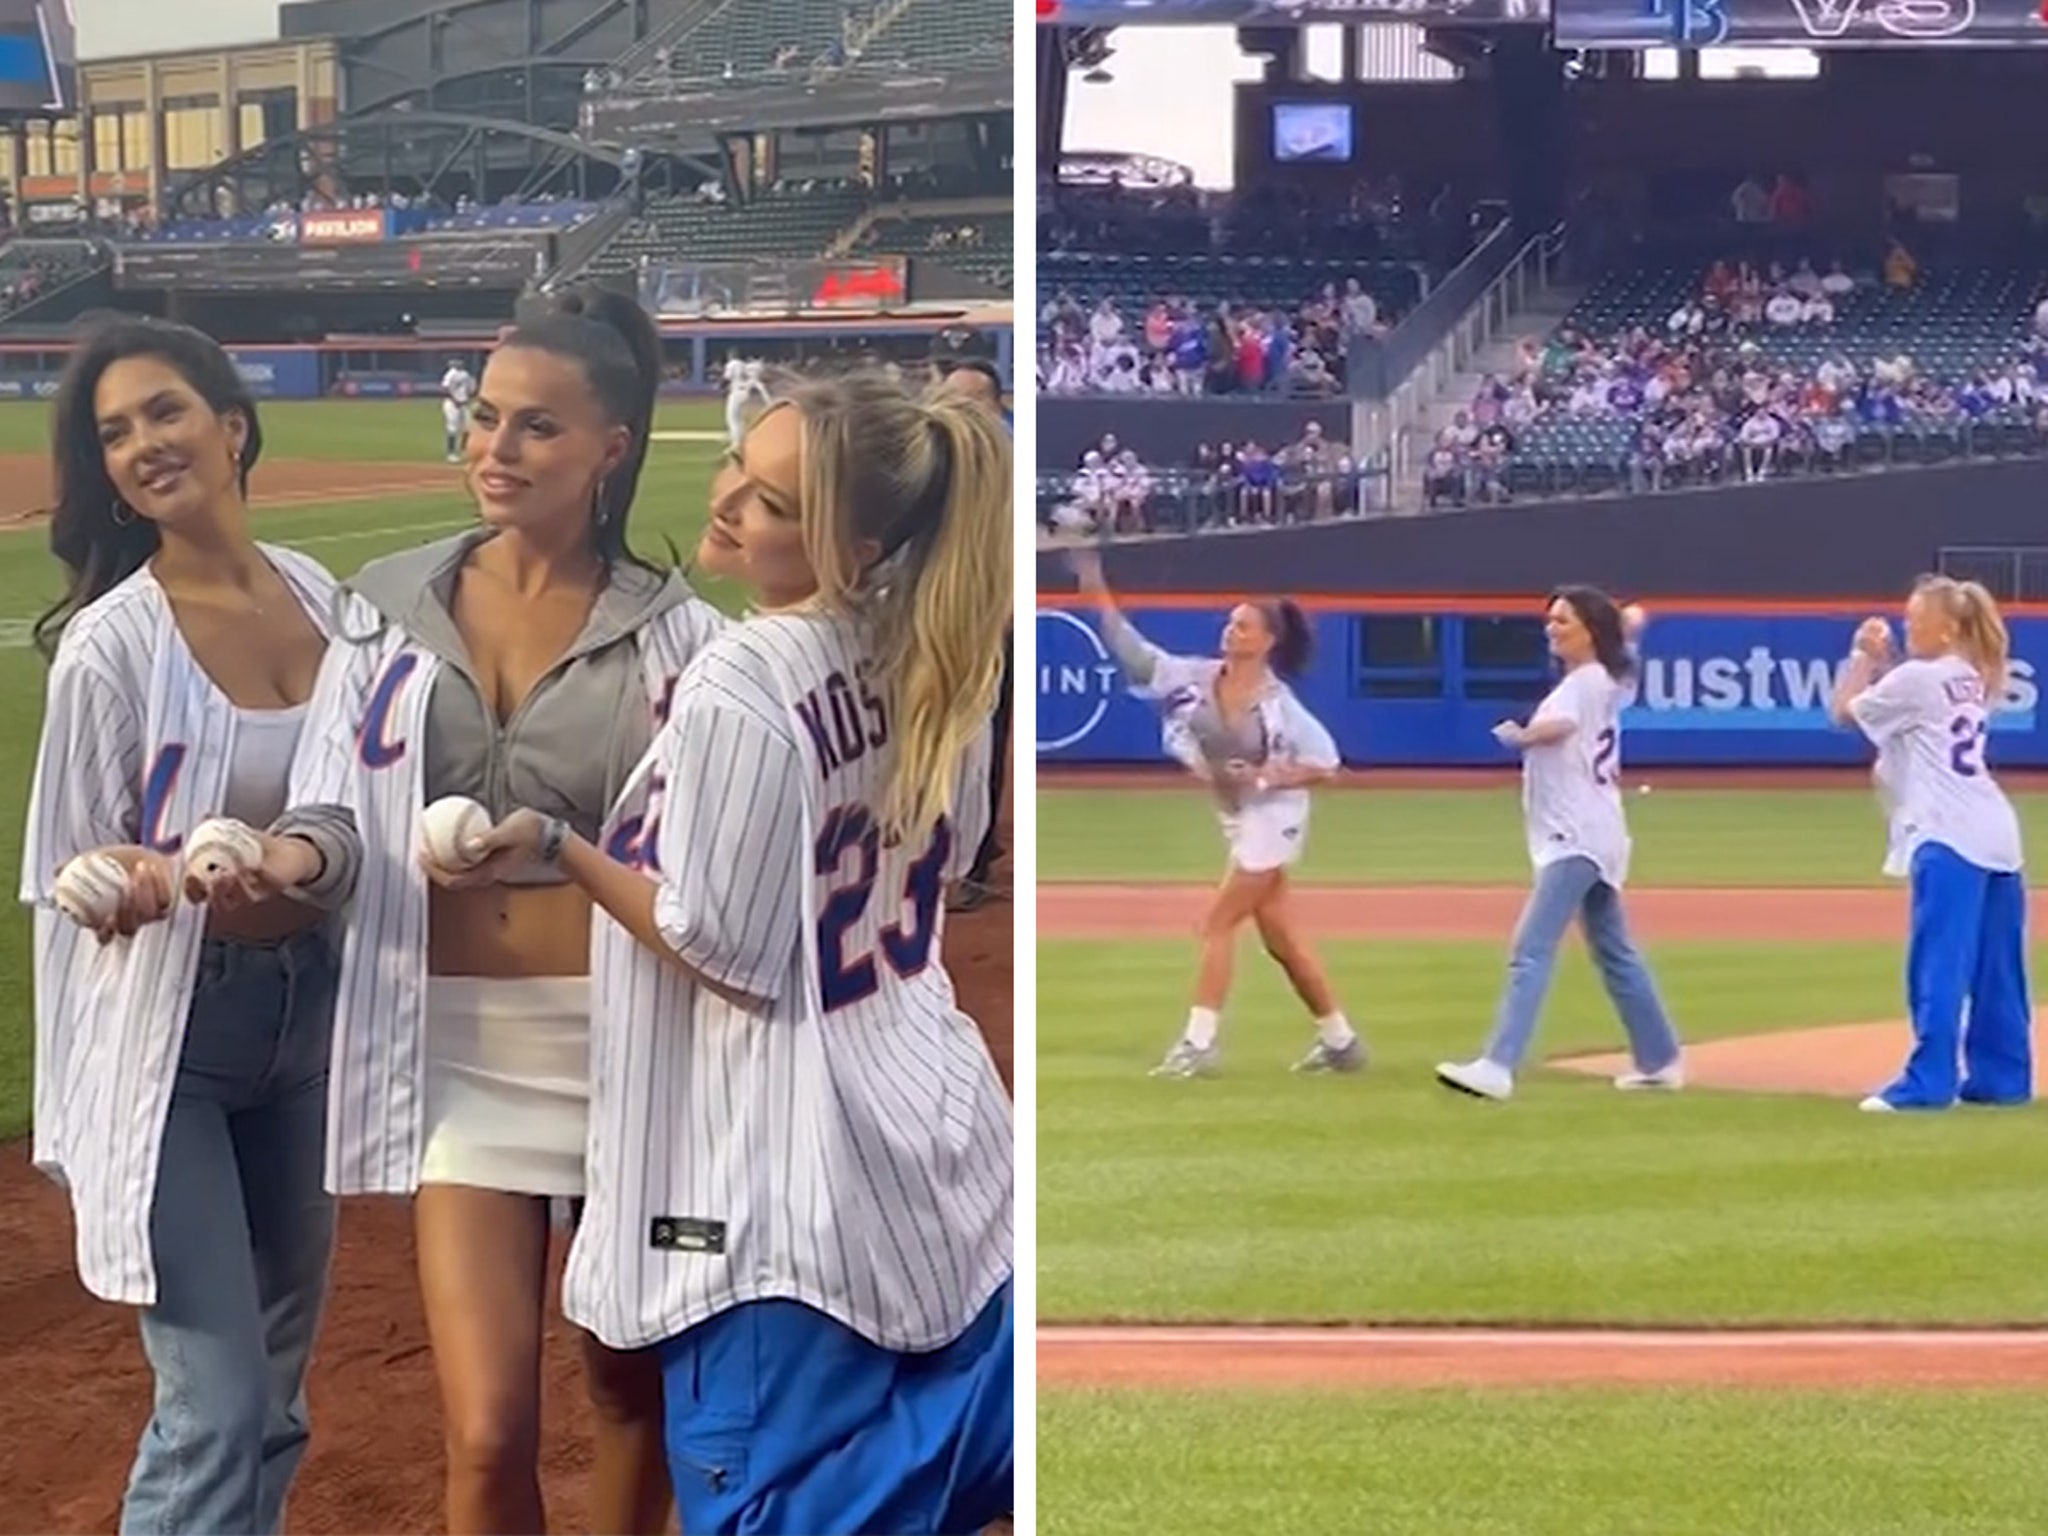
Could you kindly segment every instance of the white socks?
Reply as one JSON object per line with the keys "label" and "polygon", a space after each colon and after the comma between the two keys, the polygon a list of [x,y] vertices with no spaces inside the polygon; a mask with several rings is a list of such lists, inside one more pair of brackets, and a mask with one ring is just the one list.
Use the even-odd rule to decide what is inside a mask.
{"label": "white socks", "polygon": [[1344,1014],[1340,1011],[1315,1020],[1320,1040],[1331,1049],[1341,1049],[1356,1039],[1355,1031]]}
{"label": "white socks", "polygon": [[1190,1009],[1183,1037],[1190,1045],[1203,1050],[1211,1048],[1215,1043],[1220,1023],[1220,1014],[1215,1010],[1199,1007]]}

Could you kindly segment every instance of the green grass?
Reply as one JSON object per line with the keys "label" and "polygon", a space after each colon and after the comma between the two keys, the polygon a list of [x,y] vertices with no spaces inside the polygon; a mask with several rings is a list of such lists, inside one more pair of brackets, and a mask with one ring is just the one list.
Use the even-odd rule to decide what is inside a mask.
{"label": "green grass", "polygon": [[[62,591],[62,576],[40,532],[0,533],[0,866],[12,887],[18,875],[26,800],[40,730],[44,667],[26,644],[27,625]],[[261,512],[255,520],[260,538],[303,549],[344,578],[372,558],[448,535],[474,518],[469,501],[452,480],[449,493]],[[267,458],[439,463],[440,414],[428,401],[280,403],[262,407]],[[666,561],[665,537],[688,559],[703,524],[717,443],[655,443],[641,485],[632,525],[633,542],[644,554]],[[32,1035],[27,915],[11,901],[0,916],[0,1137],[16,1136],[28,1126]],[[47,413],[34,405],[0,408],[0,452],[47,450]],[[664,404],[656,430],[723,429],[722,409],[715,403]],[[721,583],[704,583],[704,594],[730,609],[739,594]]]}
{"label": "green grass", "polygon": [[1046,1536],[1117,1536],[1153,1530],[1180,1536],[1239,1536],[1248,1532],[1370,1533],[1374,1536],[2035,1536],[2048,1503],[2048,1462],[2037,1451],[2048,1428],[2048,1398],[2015,1392],[1435,1391],[1399,1394],[1058,1392],[1039,1393],[1037,1529]]}
{"label": "green grass", "polygon": [[[1862,886],[1882,884],[1883,826],[1872,794],[1857,790],[1724,791],[1683,788],[1630,797],[1627,808],[1636,849],[1630,879],[1641,885],[1732,886]],[[1393,884],[1523,884],[1529,875],[1516,788],[1502,787],[1431,790],[1346,790],[1324,793],[1314,803],[1307,852],[1296,874],[1304,881]],[[1040,878],[1049,881],[1215,880],[1223,856],[1214,814],[1194,787],[1143,791],[1064,788],[1050,775],[1038,794]],[[2030,846],[2048,846],[2048,794],[2016,795]]]}
{"label": "green grass", "polygon": [[[2048,1142],[2034,1113],[1961,1112],[1928,1120],[1861,1116],[1845,1101],[1698,1091],[1675,1097],[1619,1095],[1602,1079],[1529,1071],[1507,1107],[1454,1098],[1432,1082],[1435,1061],[1472,1056],[1484,1040],[1501,975],[1500,944],[1326,943],[1322,951],[1376,1058],[1362,1077],[1302,1079],[1286,1071],[1311,1036],[1273,966],[1247,962],[1225,1026],[1223,1076],[1193,1083],[1145,1076],[1180,1026],[1192,953],[1184,942],[1042,943],[1038,968],[1038,1267],[1040,1314],[1059,1319],[1307,1319],[1625,1322],[2048,1320]],[[1691,1040],[1897,1015],[1900,957],[1889,945],[1660,944],[1652,958],[1680,1031]],[[1565,953],[1537,1047],[1539,1057],[1619,1046],[1620,1031],[1582,952]]]}

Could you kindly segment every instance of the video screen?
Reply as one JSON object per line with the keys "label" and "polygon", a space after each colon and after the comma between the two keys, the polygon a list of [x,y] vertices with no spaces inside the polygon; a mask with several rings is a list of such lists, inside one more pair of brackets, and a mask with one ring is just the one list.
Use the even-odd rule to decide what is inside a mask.
{"label": "video screen", "polygon": [[75,35],[71,0],[0,0],[0,115],[69,110],[74,103]]}
{"label": "video screen", "polygon": [[1354,150],[1353,106],[1346,103],[1277,103],[1272,106],[1274,161],[1284,163],[1346,163],[1352,159]]}

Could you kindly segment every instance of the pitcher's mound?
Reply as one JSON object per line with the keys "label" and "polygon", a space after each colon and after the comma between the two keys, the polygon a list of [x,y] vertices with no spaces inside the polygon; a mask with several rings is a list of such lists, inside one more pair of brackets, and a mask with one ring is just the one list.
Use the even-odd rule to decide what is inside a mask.
{"label": "pitcher's mound", "polygon": [[[1896,1022],[1853,1024],[1731,1038],[1686,1046],[1687,1087],[1757,1093],[1801,1094],[1859,1099],[1890,1082],[1903,1064],[1911,1042],[1910,1026]],[[1625,1052],[1558,1059],[1549,1064],[1563,1070],[1610,1077],[1629,1069],[1630,1061]],[[2036,1094],[2048,1089],[2048,1008],[2034,1013]]]}

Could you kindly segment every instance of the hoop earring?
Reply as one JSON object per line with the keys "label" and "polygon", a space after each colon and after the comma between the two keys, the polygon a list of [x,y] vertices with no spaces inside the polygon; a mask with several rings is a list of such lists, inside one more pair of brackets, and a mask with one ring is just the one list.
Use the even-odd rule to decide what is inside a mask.
{"label": "hoop earring", "polygon": [[136,513],[123,501],[116,496],[111,508],[111,521],[117,526],[126,526],[136,521]]}

